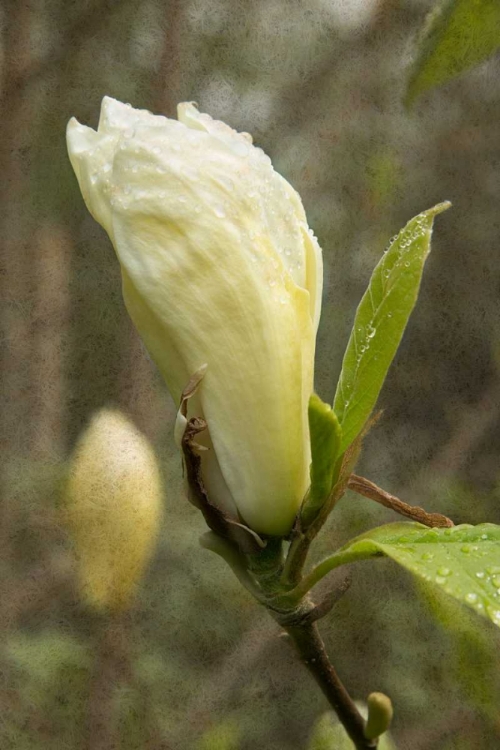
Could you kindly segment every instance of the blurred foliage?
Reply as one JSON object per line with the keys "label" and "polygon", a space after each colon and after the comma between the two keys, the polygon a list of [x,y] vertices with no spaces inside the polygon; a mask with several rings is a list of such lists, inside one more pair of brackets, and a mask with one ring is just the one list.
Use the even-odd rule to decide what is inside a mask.
{"label": "blurred foliage", "polygon": [[466,699],[472,697],[474,703],[487,719],[500,727],[500,718],[498,710],[500,703],[500,674],[498,652],[499,636],[481,625],[477,618],[459,608],[455,601],[443,595],[439,590],[422,586],[420,593],[425,603],[438,623],[445,629],[448,649],[447,664],[456,691],[463,694]]}
{"label": "blurred foliage", "polygon": [[[313,729],[307,750],[353,750],[354,746],[347,735],[342,725],[332,717],[331,713],[326,713],[316,723]],[[387,732],[380,738],[378,750],[397,750]],[[366,710],[364,714],[366,717]]]}
{"label": "blurred foliage", "polygon": [[[2,0],[2,138],[1,379],[2,388],[0,562],[2,668],[0,745],[10,750],[110,750],[189,750],[201,746],[303,750],[327,705],[287,645],[220,560],[196,544],[205,526],[183,498],[179,459],[172,438],[175,409],[126,316],[121,297],[119,269],[108,240],[84,208],[66,153],[63,131],[71,115],[95,127],[103,94],[173,116],[177,101],[196,100],[202,110],[250,133],[300,194],[325,256],[325,294],[318,342],[317,389],[324,401],[331,402],[356,307],[388,240],[412,216],[446,198],[454,204],[436,228],[419,300],[381,394],[384,417],[368,436],[359,471],[404,499],[450,516],[458,523],[500,522],[499,452],[500,448],[499,340],[500,63],[495,57],[425,97],[408,113],[402,104],[416,35],[433,4],[432,0],[212,0],[104,0],[17,2]],[[410,575],[385,561],[358,563],[351,588],[321,627],[339,672],[354,696],[364,699],[374,689],[390,695],[396,708],[392,736],[399,750],[488,750],[499,745],[497,684],[499,635],[475,621],[460,608],[443,629],[416,592]],[[65,460],[92,412],[107,403],[124,409],[153,442],[165,470],[167,503],[161,543],[135,605],[105,649],[99,643],[105,628],[77,601],[70,545],[61,528],[56,502]],[[318,558],[374,524],[396,520],[393,514],[349,493],[340,503],[314,551]],[[87,739],[88,715],[102,707],[107,711],[100,738]]]}
{"label": "blurred foliage", "polygon": [[443,83],[485,60],[500,47],[500,6],[497,0],[442,0],[430,13],[421,36],[417,58],[413,68],[408,87],[406,98],[407,103],[411,103],[419,94],[432,87]]}

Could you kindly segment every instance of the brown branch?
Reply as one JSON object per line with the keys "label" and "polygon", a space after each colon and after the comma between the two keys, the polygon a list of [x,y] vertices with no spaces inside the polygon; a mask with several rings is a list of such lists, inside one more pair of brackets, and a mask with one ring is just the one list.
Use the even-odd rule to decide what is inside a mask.
{"label": "brown branch", "polygon": [[410,505],[402,501],[398,498],[382,489],[372,482],[365,478],[352,473],[348,481],[348,488],[359,494],[384,506],[406,517],[430,527],[450,527],[454,526],[453,522],[447,517],[438,513],[429,513],[420,507]]}
{"label": "brown branch", "polygon": [[378,740],[368,740],[364,734],[365,722],[329,660],[325,647],[316,624],[305,621],[295,625],[285,625],[284,628],[293,641],[298,651],[302,661],[314,678],[341,722],[357,750],[372,750],[377,747]]}

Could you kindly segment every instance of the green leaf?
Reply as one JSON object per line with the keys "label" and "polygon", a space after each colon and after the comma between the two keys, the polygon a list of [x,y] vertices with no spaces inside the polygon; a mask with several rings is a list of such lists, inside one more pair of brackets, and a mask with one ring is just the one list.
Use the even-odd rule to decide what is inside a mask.
{"label": "green leaf", "polygon": [[314,567],[293,590],[287,593],[287,600],[293,603],[298,601],[332,570],[342,565],[383,555],[389,557],[426,582],[437,585],[443,591],[492,621],[495,625],[500,626],[500,526],[486,523],[477,526],[461,525],[450,528],[429,528],[417,522],[388,524],[374,529],[356,538]]}
{"label": "green leaf", "polygon": [[498,721],[498,708],[500,704],[500,673],[497,656],[500,651],[500,632],[493,627],[489,628],[452,598],[442,593],[438,587],[430,587],[421,582],[418,587],[422,600],[429,609],[432,615],[447,633],[447,650],[444,657],[450,682],[458,687],[469,705],[473,705],[480,715],[495,725]]}
{"label": "green leaf", "polygon": [[433,87],[443,83],[485,60],[500,47],[500,3],[496,0],[445,0],[430,12],[419,42],[417,56],[411,71],[405,102],[408,106],[421,93]]}
{"label": "green leaf", "polygon": [[484,524],[476,526],[462,525],[451,528],[430,529],[415,523],[395,523],[376,528],[348,545],[350,551],[360,553],[361,549],[381,552],[427,582],[437,585],[442,590],[473,609],[500,627],[500,525]]}
{"label": "green leaf", "polygon": [[329,496],[332,489],[335,476],[335,469],[341,443],[341,428],[334,411],[315,394],[310,397],[308,410],[311,450],[311,487],[302,512],[303,519],[305,523],[314,518]]}
{"label": "green leaf", "polygon": [[411,220],[394,239],[373,272],[368,288],[359,305],[345,355],[334,401],[334,409],[342,429],[341,453],[347,448],[361,431],[375,404],[389,367],[397,350],[411,312],[416,302],[425,260],[430,250],[430,241],[434,217],[451,206],[450,202],[444,202],[420,214]]}

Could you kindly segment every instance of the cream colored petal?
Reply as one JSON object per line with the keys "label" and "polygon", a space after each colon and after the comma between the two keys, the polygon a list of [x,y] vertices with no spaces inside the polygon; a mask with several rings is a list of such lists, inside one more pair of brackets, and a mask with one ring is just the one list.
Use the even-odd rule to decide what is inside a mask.
{"label": "cream colored petal", "polygon": [[323,275],[321,250],[314,235],[310,234],[304,209],[299,195],[287,181],[273,169],[271,161],[260,148],[253,146],[251,136],[246,133],[239,133],[224,123],[213,119],[207,114],[201,113],[190,103],[178,104],[178,120],[191,129],[205,132],[234,154],[235,158],[240,161],[240,170],[244,173],[249,167],[252,175],[252,182],[247,184],[247,195],[252,203],[258,207],[263,228],[273,240],[274,250],[281,258],[286,268],[296,283],[309,291],[311,298],[311,314],[317,331],[320,316]]}
{"label": "cream colored petal", "polygon": [[[155,340],[146,341],[168,381],[173,363],[165,351],[182,351],[187,372],[194,372],[202,361],[208,363],[207,373],[200,387],[199,396],[223,476],[243,518],[257,531],[274,534],[284,533],[289,529],[308,484],[307,398],[312,390],[313,335],[307,293],[285,281],[277,290],[266,288],[248,260],[232,252],[221,222],[208,233],[198,233],[195,227],[184,231],[150,216],[125,215],[115,218],[114,231],[120,260],[133,284],[137,298],[148,300],[161,335]],[[135,319],[136,326],[143,331],[144,320]],[[148,325],[149,336],[154,328]]]}
{"label": "cream colored petal", "polygon": [[[209,424],[216,462],[244,520],[261,533],[280,534],[288,531],[308,485],[309,448],[306,405],[313,386],[314,340],[321,302],[321,251],[308,229],[300,197],[273,169],[270,160],[244,136],[200,113],[190,104],[179,108],[180,123],[151,115],[109,100],[103,104],[97,148],[87,135],[79,140],[68,133],[69,146],[82,192],[91,211],[109,232],[122,266],[124,297],[129,313],[163,374],[176,402],[190,375],[206,362],[209,367],[199,392],[199,407]],[[96,187],[91,178],[102,151],[108,154],[101,171],[111,172],[108,183]]]}

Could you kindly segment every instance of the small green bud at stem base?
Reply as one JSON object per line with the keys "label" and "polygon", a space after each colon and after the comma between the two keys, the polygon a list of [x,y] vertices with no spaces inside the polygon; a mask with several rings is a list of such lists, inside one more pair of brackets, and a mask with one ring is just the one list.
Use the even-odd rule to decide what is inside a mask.
{"label": "small green bud at stem base", "polygon": [[382,693],[378,692],[374,692],[369,695],[367,700],[368,708],[368,717],[364,732],[367,739],[375,739],[379,737],[389,729],[393,715],[393,710],[392,703],[389,697]]}

